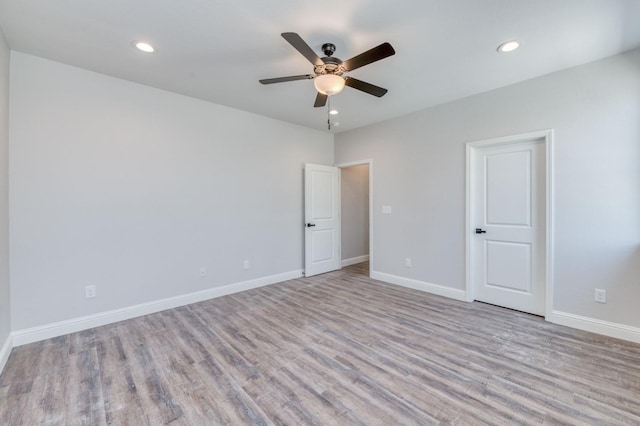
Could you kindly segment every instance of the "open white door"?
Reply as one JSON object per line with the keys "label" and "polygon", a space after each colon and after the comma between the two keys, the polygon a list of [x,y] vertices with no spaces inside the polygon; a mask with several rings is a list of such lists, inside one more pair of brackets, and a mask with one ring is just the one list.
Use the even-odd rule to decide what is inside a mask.
{"label": "open white door", "polygon": [[341,268],[340,244],[341,244],[339,211],[340,213],[340,190],[339,181],[340,171],[337,167],[309,164],[305,164],[305,276],[310,276],[336,270]]}

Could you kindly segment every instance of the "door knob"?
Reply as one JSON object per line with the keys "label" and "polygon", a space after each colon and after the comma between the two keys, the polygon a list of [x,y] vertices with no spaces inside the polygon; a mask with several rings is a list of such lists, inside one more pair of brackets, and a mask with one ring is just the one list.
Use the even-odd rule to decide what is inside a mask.
{"label": "door knob", "polygon": [[486,233],[486,230],[484,230],[480,228],[476,228],[475,231],[476,234],[481,234]]}
{"label": "door knob", "polygon": [[307,222],[306,227],[315,227],[316,225],[317,224],[308,223]]}

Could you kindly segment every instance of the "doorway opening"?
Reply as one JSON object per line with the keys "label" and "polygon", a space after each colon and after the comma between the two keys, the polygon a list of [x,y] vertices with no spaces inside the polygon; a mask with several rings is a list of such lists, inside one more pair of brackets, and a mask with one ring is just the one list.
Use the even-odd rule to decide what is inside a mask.
{"label": "doorway opening", "polygon": [[370,276],[371,272],[372,223],[372,159],[335,165],[341,170],[340,184],[341,200],[341,260],[343,268],[349,268],[350,272],[356,274]]}

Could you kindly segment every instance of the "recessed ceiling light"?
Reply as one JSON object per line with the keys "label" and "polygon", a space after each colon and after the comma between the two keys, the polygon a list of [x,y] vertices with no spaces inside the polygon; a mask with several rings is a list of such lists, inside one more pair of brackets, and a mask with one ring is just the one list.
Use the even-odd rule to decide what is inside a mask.
{"label": "recessed ceiling light", "polygon": [[504,53],[511,52],[519,48],[520,44],[519,42],[515,40],[511,40],[503,43],[498,46],[497,51],[501,53]]}
{"label": "recessed ceiling light", "polygon": [[337,115],[339,114],[338,110],[333,109],[329,111],[329,114],[333,115]]}
{"label": "recessed ceiling light", "polygon": [[149,44],[149,43],[141,41],[134,41],[134,46],[139,50],[146,53],[152,53],[155,51],[154,47]]}

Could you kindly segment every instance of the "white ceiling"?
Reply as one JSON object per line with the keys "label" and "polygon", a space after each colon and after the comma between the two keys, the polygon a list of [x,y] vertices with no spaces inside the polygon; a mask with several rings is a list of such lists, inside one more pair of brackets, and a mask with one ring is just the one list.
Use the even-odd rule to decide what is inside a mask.
{"label": "white ceiling", "polygon": [[[331,131],[348,130],[612,55],[640,46],[640,0],[632,0],[344,0],[304,1],[273,0],[0,0],[0,27],[12,49],[193,97],[326,131],[327,108],[313,108],[315,93],[312,80],[304,80],[264,86],[258,83],[258,79],[312,73],[312,65],[279,35],[283,32],[297,32],[321,57],[320,45],[330,41],[338,47],[334,56],[345,60],[387,40],[394,46],[396,55],[351,72],[351,76],[390,89],[386,96],[377,98],[349,88],[332,98],[332,105],[341,111],[336,119],[341,125]],[[498,43],[518,38],[522,48],[511,54],[496,54]],[[132,40],[149,40],[158,50],[153,54],[143,54],[132,48]]]}

